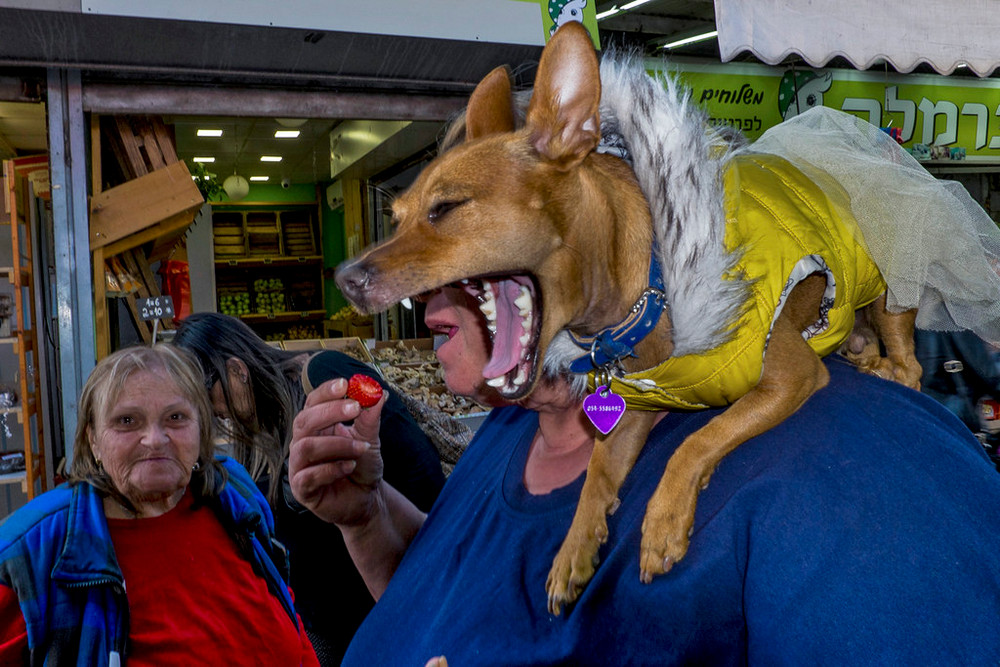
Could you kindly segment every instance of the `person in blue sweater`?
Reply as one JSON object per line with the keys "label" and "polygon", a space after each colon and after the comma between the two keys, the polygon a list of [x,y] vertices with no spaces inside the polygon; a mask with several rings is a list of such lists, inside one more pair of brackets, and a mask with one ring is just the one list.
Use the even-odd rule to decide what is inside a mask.
{"label": "person in blue sweater", "polygon": [[245,469],[231,459],[213,456],[210,406],[198,365],[188,353],[171,345],[126,348],[100,360],[82,389],[68,482],[30,501],[0,524],[0,664],[118,666],[130,663],[172,665],[219,664],[319,665],[294,606],[286,580],[287,560],[283,548],[273,540],[274,524],[269,506]]}
{"label": "person in blue sweater", "polygon": [[[969,430],[942,405],[916,391],[860,373],[844,359],[832,356],[824,360],[832,379],[788,420],[737,448],[723,460],[699,499],[688,556],[647,585],[640,581],[639,550],[643,514],[668,459],[685,436],[704,425],[718,410],[663,412],[622,489],[595,575],[576,602],[557,617],[547,613],[545,579],[577,504],[594,436],[565,380],[548,378],[524,403],[494,409],[457,465],[433,509],[425,516],[381,478],[378,406],[364,411],[345,396],[344,382],[334,380],[313,390],[295,423],[290,454],[291,488],[300,502],[339,527],[377,602],[346,653],[344,665],[414,665],[445,656],[452,665],[899,664],[995,665],[1000,663],[1000,477]],[[479,317],[463,292],[449,287],[434,294],[427,304],[427,326],[450,337],[438,351],[451,390],[471,394],[481,389],[485,342]]]}

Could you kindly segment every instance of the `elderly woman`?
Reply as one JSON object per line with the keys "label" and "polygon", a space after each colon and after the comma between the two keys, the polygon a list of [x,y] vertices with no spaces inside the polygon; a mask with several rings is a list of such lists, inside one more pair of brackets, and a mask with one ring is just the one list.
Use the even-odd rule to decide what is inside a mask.
{"label": "elderly woman", "polygon": [[36,498],[8,518],[0,528],[0,664],[43,664],[118,665],[131,661],[141,664],[228,664],[317,665],[316,657],[295,611],[282,571],[286,561],[281,547],[272,539],[273,521],[270,509],[245,470],[230,459],[213,457],[210,407],[199,368],[186,352],[169,345],[127,348],[104,358],[95,368],[82,391],[69,482]]}

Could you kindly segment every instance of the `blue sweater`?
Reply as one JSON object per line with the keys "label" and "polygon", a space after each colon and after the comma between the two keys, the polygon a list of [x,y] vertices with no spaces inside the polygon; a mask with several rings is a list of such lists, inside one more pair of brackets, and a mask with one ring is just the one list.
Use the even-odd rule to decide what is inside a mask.
{"label": "blue sweater", "polygon": [[[63,485],[34,499],[0,524],[0,582],[16,591],[27,628],[31,664],[96,666],[109,664],[113,652],[124,663],[128,636],[128,610],[123,577],[115,556],[101,498],[89,484]],[[283,551],[272,545],[273,521],[269,507],[245,470],[235,460],[220,458],[229,476],[218,499],[212,505],[229,532],[249,544],[251,553],[245,554],[283,605],[293,622],[298,623],[282,571],[286,566]]]}
{"label": "blue sweater", "polygon": [[1000,656],[1000,477],[968,430],[938,403],[907,388],[860,374],[844,362],[828,358],[832,382],[781,425],[739,447],[721,463],[699,501],[687,558],[648,585],[639,582],[639,547],[644,510],[671,454],[685,436],[703,425],[718,411],[673,412],[658,424],[620,492],[621,506],[609,520],[610,537],[600,551],[601,565],[578,601],[557,618],[546,613],[545,577],[574,513],[583,479],[543,496],[528,495],[521,479],[537,416],[519,408],[495,409],[459,463],[384,594],[353,640],[344,665],[419,665],[441,653],[454,665],[756,664],[760,665],[879,664],[998,665]]}

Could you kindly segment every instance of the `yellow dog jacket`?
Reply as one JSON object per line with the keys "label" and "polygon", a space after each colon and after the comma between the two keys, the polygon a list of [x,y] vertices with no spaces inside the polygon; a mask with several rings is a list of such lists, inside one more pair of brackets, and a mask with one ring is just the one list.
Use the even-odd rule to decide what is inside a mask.
{"label": "yellow dog jacket", "polygon": [[728,405],[749,391],[760,379],[768,336],[789,291],[808,275],[819,272],[827,277],[827,288],[818,320],[803,334],[810,346],[822,357],[837,350],[853,329],[855,310],[875,300],[887,288],[879,271],[865,249],[862,236],[850,209],[848,196],[832,178],[818,184],[782,158],[767,154],[734,156],[725,172],[726,250],[744,253],[735,268],[750,285],[750,301],[735,325],[729,342],[704,353],[670,358],[652,369],[612,378],[610,389],[625,398],[627,408],[649,410],[702,408]]}

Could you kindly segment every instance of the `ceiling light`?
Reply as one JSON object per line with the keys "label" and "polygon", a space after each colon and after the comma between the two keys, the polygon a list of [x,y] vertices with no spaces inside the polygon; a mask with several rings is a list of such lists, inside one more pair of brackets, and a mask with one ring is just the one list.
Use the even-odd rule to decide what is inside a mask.
{"label": "ceiling light", "polygon": [[222,186],[231,201],[236,201],[242,199],[249,193],[249,184],[246,178],[233,174],[225,179]]}
{"label": "ceiling light", "polygon": [[259,158],[261,162],[281,162],[283,157],[277,156],[263,155]]}
{"label": "ceiling light", "polygon": [[624,11],[630,10],[645,4],[652,0],[632,0],[634,1],[622,5],[620,9]]}
{"label": "ceiling light", "polygon": [[700,34],[663,45],[662,48],[669,49],[685,45],[704,41],[715,37],[719,34],[717,30],[712,31]]}
{"label": "ceiling light", "polygon": [[274,134],[274,138],[284,139],[287,138],[297,138],[300,134],[300,130],[276,130]]}
{"label": "ceiling light", "polygon": [[269,180],[269,176],[252,176],[248,179],[252,182],[266,182]]}
{"label": "ceiling light", "polygon": [[223,130],[219,129],[197,129],[197,136],[202,137],[219,137],[223,135]]}
{"label": "ceiling light", "polygon": [[603,12],[599,13],[594,17],[599,21],[604,19],[615,15],[621,12],[623,10],[618,6],[614,4],[611,8]]}
{"label": "ceiling light", "polygon": [[216,159],[213,157],[193,157],[192,160],[196,163],[213,163]]}

